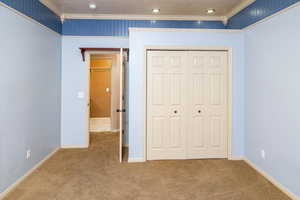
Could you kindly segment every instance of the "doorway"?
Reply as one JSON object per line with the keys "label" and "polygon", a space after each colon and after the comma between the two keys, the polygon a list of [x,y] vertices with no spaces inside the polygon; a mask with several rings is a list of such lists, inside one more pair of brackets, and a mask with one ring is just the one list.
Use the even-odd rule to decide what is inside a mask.
{"label": "doorway", "polygon": [[87,127],[86,132],[87,144],[89,144],[91,133],[100,134],[106,133],[113,134],[118,134],[119,140],[119,145],[118,155],[115,156],[121,163],[123,159],[123,138],[125,134],[126,125],[125,122],[126,112],[125,105],[126,96],[125,91],[126,91],[125,78],[125,69],[127,68],[128,60],[128,49],[124,49],[90,48],[81,48],[83,59],[86,61],[88,78],[87,103],[86,113],[87,115]]}
{"label": "doorway", "polygon": [[[116,56],[112,54],[110,55],[97,54],[93,54],[90,58],[90,121],[90,132],[95,133],[111,132],[112,131],[118,131],[118,123],[113,122],[117,119],[113,116],[115,115],[111,106],[115,106],[112,101],[113,100],[118,101],[118,98],[116,96],[119,92],[118,84],[119,78],[118,69],[118,65],[116,65]],[[112,76],[118,76],[114,80],[118,83],[112,83]],[[116,87],[112,88],[112,85]],[[113,70],[112,68],[117,68]]]}

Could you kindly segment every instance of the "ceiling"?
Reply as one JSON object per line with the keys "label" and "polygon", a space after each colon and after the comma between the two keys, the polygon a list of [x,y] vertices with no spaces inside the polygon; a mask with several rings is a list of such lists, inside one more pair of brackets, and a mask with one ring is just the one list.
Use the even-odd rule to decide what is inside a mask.
{"label": "ceiling", "polygon": [[[59,15],[62,15],[66,18],[93,18],[90,16],[108,18],[132,18],[144,17],[151,18],[168,18],[172,19],[181,18],[181,19],[204,18],[215,20],[219,18],[223,20],[226,18],[230,17],[245,7],[254,2],[254,0],[39,0]],[[212,15],[207,14],[206,11],[208,8],[212,8],[217,11]],[[89,3],[95,3],[98,7],[94,10],[89,9]],[[160,8],[160,14],[152,14],[152,8]]]}

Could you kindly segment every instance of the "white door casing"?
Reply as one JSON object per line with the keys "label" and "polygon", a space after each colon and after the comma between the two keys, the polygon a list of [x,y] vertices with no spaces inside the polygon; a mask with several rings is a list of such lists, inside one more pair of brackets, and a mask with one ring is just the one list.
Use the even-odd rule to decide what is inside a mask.
{"label": "white door casing", "polygon": [[223,158],[227,157],[227,138],[228,134],[227,119],[227,103],[228,73],[227,69],[228,63],[228,56],[226,51],[148,51],[147,64],[147,160],[168,159],[183,159],[206,158]]}

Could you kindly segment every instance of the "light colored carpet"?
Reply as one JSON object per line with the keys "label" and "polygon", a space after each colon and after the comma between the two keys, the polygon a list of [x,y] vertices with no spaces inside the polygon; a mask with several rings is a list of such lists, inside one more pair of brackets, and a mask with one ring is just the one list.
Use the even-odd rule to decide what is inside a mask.
{"label": "light colored carpet", "polygon": [[213,160],[158,161],[154,161],[143,163],[124,163],[120,164],[117,157],[118,151],[118,134],[96,134],[91,136],[91,145],[89,149],[64,150],[60,150],[49,160],[23,182],[12,192],[4,200],[288,200],[289,198],[251,168],[244,161]]}

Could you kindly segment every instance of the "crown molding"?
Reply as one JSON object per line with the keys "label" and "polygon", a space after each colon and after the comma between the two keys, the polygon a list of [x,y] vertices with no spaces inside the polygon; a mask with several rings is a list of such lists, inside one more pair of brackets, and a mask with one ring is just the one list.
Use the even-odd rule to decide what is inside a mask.
{"label": "crown molding", "polygon": [[117,14],[87,14],[89,13],[84,14],[68,13],[63,13],[63,11],[49,0],[38,0],[59,16],[61,17],[62,21],[65,19],[97,19],[101,20],[101,19],[124,20],[190,20],[195,21],[193,20],[200,21],[221,21],[226,25],[229,18],[230,18],[248,6],[256,1],[257,0],[245,0],[236,6],[228,13],[224,16],[200,16],[190,15],[192,16],[186,15],[133,15],[129,14],[125,15]]}
{"label": "crown molding", "polygon": [[141,28],[131,27],[130,26],[129,31],[153,31],[170,32],[220,32],[235,33],[239,33],[243,31],[240,29],[204,29],[198,28],[200,29],[190,28],[185,29],[179,28]]}
{"label": "crown molding", "polygon": [[109,19],[128,20],[190,20],[209,21],[224,21],[225,17],[223,16],[196,16],[176,15],[122,15],[102,14],[82,14],[64,13],[61,18],[68,19]]}
{"label": "crown molding", "polygon": [[61,17],[62,15],[63,14],[61,9],[54,4],[49,0],[38,0],[47,7],[56,14]]}
{"label": "crown molding", "polygon": [[232,9],[229,13],[226,14],[226,18],[229,19],[241,11],[245,8],[247,7],[256,1],[257,0],[245,0],[243,1]]}

